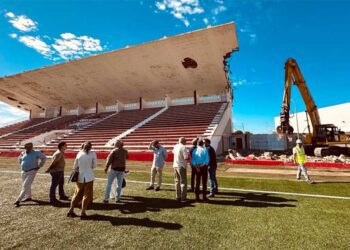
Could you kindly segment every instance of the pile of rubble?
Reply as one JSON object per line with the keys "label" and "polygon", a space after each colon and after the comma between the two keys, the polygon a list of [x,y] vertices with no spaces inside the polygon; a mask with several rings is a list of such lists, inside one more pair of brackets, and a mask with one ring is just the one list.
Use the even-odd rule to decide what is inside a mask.
{"label": "pile of rubble", "polygon": [[[237,160],[277,160],[285,162],[293,162],[293,156],[291,155],[278,155],[271,152],[264,152],[264,153],[260,155],[250,154],[249,155],[245,157],[236,151],[232,149],[229,149],[227,157],[226,155],[226,159]],[[346,155],[341,154],[340,156],[334,156],[334,155],[322,157],[307,156],[307,161],[310,162],[314,162],[335,163],[350,163],[350,157],[344,156]]]}

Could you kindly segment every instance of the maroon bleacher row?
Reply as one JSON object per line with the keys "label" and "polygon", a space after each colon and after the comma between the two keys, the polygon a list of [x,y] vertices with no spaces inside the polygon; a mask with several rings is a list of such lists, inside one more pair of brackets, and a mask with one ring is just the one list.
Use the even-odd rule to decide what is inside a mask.
{"label": "maroon bleacher row", "polygon": [[[11,134],[0,139],[0,149],[13,149],[18,142],[30,139],[43,133],[55,130],[72,129],[72,132],[50,142],[46,142],[45,150],[55,149],[60,141],[67,141],[70,150],[78,150],[84,141],[91,141],[95,150],[100,151],[110,150],[112,148],[105,146],[107,142],[143,121],[154,114],[161,110],[161,108],[151,108],[142,110],[128,110],[117,113],[112,112],[90,115],[87,114],[78,116],[72,115],[52,119],[40,118],[33,119],[0,129],[0,135]],[[155,139],[159,140],[165,147],[170,148],[174,146],[177,142],[179,137],[184,136],[190,140],[198,136],[203,136],[214,118],[223,104],[221,101],[216,103],[210,103],[194,105],[170,106],[167,110],[123,138],[126,148],[131,151],[146,151],[151,140]],[[91,125],[78,129],[71,126],[87,119],[98,119]]]}

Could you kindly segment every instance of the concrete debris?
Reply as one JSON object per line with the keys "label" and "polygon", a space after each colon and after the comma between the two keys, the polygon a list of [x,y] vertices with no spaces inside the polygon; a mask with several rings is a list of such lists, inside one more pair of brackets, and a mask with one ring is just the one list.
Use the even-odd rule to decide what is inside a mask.
{"label": "concrete debris", "polygon": [[[226,155],[226,159],[239,160],[277,160],[285,162],[293,162],[294,160],[292,155],[284,155],[286,154],[279,155],[275,154],[272,152],[265,152],[258,156],[254,154],[250,154],[245,157],[240,154],[236,150],[230,149],[227,156]],[[350,164],[350,157],[349,157],[342,154],[339,156],[332,155],[323,157],[307,156],[307,161],[310,162],[334,163],[343,163]]]}

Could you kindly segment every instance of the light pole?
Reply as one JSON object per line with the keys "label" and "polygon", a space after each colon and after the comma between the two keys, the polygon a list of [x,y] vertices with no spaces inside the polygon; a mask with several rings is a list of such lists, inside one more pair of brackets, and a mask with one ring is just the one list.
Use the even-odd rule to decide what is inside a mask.
{"label": "light pole", "polygon": [[300,139],[299,132],[298,116],[297,114],[296,105],[295,101],[293,99],[292,98],[291,100],[294,105],[294,111],[296,118],[297,133],[297,138]]}

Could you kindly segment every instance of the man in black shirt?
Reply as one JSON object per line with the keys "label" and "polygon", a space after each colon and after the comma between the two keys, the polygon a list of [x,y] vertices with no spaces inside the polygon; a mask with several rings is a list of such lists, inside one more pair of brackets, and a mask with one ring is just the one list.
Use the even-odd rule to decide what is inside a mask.
{"label": "man in black shirt", "polygon": [[209,157],[209,168],[208,168],[210,184],[210,194],[207,196],[210,197],[214,197],[214,196],[218,191],[218,185],[216,177],[217,164],[216,157],[216,153],[213,147],[209,144],[212,142],[208,139],[204,139],[204,143],[206,148],[207,148]]}

